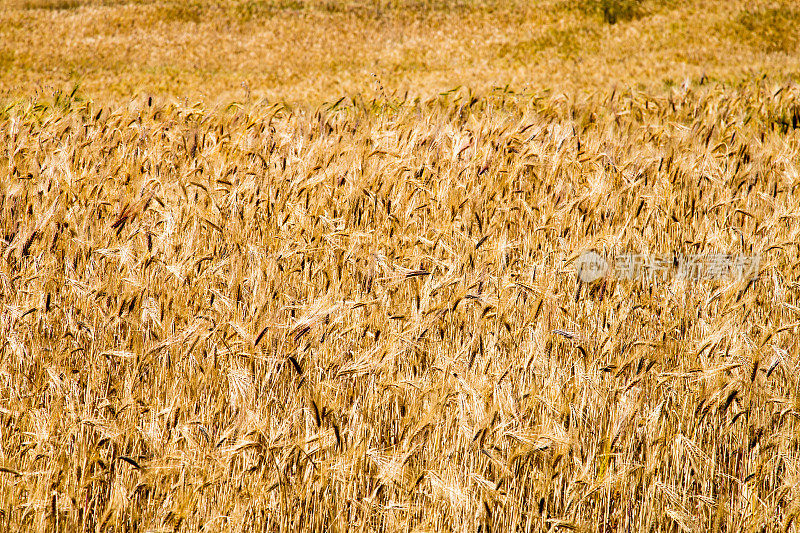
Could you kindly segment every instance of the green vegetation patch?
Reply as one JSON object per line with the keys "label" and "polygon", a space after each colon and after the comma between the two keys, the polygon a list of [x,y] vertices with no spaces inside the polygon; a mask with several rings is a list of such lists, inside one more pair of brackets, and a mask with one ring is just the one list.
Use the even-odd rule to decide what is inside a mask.
{"label": "green vegetation patch", "polygon": [[540,34],[516,43],[503,43],[498,50],[499,56],[505,58],[524,63],[529,63],[536,54],[550,50],[554,50],[559,55],[563,57],[574,58],[597,49],[598,29],[592,25],[584,25],[565,28],[550,28]]}
{"label": "green vegetation patch", "polygon": [[600,18],[607,24],[616,24],[640,19],[665,9],[673,8],[680,2],[677,0],[573,0],[567,4],[571,8]]}
{"label": "green vegetation patch", "polygon": [[371,0],[341,1],[309,0],[247,0],[240,2],[234,2],[232,11],[236,18],[245,21],[267,18],[283,13],[299,12],[344,13],[354,14],[364,17],[374,17],[392,13],[414,13],[418,14],[433,13],[447,13],[462,14],[466,12],[489,11],[506,4],[494,0],[486,2],[459,0],[415,0],[383,1]]}
{"label": "green vegetation patch", "polygon": [[158,17],[165,20],[172,21],[199,23],[208,18],[207,8],[209,4],[200,2],[174,2],[159,8],[158,13]]}
{"label": "green vegetation patch", "polygon": [[748,9],[741,11],[736,18],[736,23],[733,29],[738,37],[752,46],[762,49],[767,52],[792,52],[797,51],[800,40],[800,8],[784,4],[777,7]]}
{"label": "green vegetation patch", "polygon": [[85,0],[29,0],[22,3],[21,8],[26,9],[62,10],[68,10],[76,8],[86,4]]}

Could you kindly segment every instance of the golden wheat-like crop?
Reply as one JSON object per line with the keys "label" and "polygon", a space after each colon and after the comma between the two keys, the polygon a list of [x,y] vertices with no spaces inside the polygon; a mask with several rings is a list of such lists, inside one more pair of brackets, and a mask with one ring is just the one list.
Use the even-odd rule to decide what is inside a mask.
{"label": "golden wheat-like crop", "polygon": [[[382,97],[346,99],[314,110],[252,104],[213,108],[137,100],[116,109],[62,98],[14,104],[0,114],[0,528],[7,531],[673,531],[795,531],[800,499],[800,429],[798,265],[800,194],[797,88],[756,84],[735,90],[716,85],[676,90],[664,97],[608,92],[583,99],[455,92],[426,101]],[[574,260],[590,248],[602,255],[739,254],[761,258],[758,272],[748,278],[579,281]]]}

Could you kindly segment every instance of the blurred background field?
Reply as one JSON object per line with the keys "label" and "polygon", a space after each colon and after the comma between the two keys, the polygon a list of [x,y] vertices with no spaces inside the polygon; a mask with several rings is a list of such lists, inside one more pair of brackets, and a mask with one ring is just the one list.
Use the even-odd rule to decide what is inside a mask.
{"label": "blurred background field", "polygon": [[371,89],[376,75],[387,90],[426,96],[462,85],[478,91],[507,86],[516,91],[589,91],[617,86],[659,91],[683,83],[685,79],[719,81],[734,84],[766,74],[779,83],[800,75],[799,34],[800,7],[790,1],[576,0],[510,1],[426,0],[361,0],[339,1],[299,0],[224,0],[201,2],[133,0],[7,0],[0,14],[0,93],[6,97],[25,96],[38,89],[51,92],[76,83],[91,97],[120,100],[135,92],[214,101],[241,100],[247,98],[316,103]]}

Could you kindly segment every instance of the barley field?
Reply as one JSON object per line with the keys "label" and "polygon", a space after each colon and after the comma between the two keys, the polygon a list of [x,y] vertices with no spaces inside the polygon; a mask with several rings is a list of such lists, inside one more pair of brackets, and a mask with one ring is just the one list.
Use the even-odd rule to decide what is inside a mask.
{"label": "barley field", "polygon": [[[551,87],[489,87],[457,66],[437,78],[410,77],[414,91],[389,72],[348,79],[355,91],[335,85],[333,73],[314,86],[309,78],[274,84],[261,80],[227,92],[225,76],[208,78],[218,97],[203,99],[189,76],[163,77],[161,89],[108,61],[76,86],[51,70],[47,89],[12,84],[37,71],[12,53],[0,114],[0,531],[378,531],[787,532],[800,530],[800,262],[800,89],[782,69],[796,60],[794,40],[742,64],[742,55],[720,60],[718,73],[693,70],[678,84],[665,84],[656,70],[640,76],[638,87],[601,77],[559,91]],[[465,3],[368,3],[335,10],[338,3],[214,3],[230,17],[244,7],[286,29],[290,16],[332,24],[409,16],[485,22],[489,10]],[[546,2],[606,33],[625,32],[703,7],[677,2],[599,2],[583,9]],[[95,13],[131,15],[178,8],[173,3],[23,2],[1,15],[23,27]],[[794,8],[754,7],[761,25],[740,13],[738,38],[763,48],[770,31],[751,41],[765,19],[776,25]],[[717,275],[679,276],[687,257],[717,258]],[[603,277],[588,279],[580,263],[590,250],[609,262]],[[206,24],[168,10],[158,30],[169,33],[172,24]],[[644,259],[636,276],[624,277],[617,268],[628,256]],[[440,81],[460,73],[474,86],[438,90]],[[102,83],[104,76],[142,86],[136,92]],[[729,266],[744,258],[755,260],[741,276]],[[54,54],[74,53],[43,43]],[[606,61],[597,50],[587,63]],[[769,74],[746,76],[746,67]]]}

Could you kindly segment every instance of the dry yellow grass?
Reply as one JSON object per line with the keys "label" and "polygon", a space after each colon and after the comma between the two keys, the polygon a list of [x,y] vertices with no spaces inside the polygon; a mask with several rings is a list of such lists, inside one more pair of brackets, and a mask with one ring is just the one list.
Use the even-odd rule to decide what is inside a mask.
{"label": "dry yellow grass", "polygon": [[[0,531],[771,531],[797,531],[800,512],[800,281],[800,101],[797,24],[800,10],[788,2],[691,2],[675,0],[588,0],[532,2],[227,0],[190,3],[172,1],[9,0],[0,12],[0,453]],[[756,275],[743,278],[628,280],[615,276],[583,284],[576,269],[588,249],[606,258],[738,255],[760,258]]]}
{"label": "dry yellow grass", "polygon": [[371,90],[374,72],[388,89],[425,98],[460,85],[481,91],[508,85],[516,90],[609,90],[614,85],[662,92],[665,87],[680,86],[686,77],[736,84],[766,73],[781,84],[800,75],[798,27],[800,10],[793,1],[579,0],[250,0],[4,0],[8,8],[0,11],[0,96],[25,97],[37,90],[47,93],[79,81],[86,94],[123,104],[133,92],[182,97],[214,103],[252,98],[314,105]]}
{"label": "dry yellow grass", "polygon": [[[609,93],[581,100],[497,94],[450,93],[427,101],[400,101],[391,95],[340,102],[311,111],[283,106],[235,105],[227,109],[138,101],[113,109],[61,97],[7,108],[0,123],[0,324],[1,530],[26,530],[364,530],[795,531],[800,487],[797,243],[800,239],[798,181],[798,89],[757,84],[736,90],[698,86],[653,99],[637,92]],[[589,247],[611,253],[729,253],[761,256],[759,276],[753,280],[606,281],[577,285],[573,259]]]}

